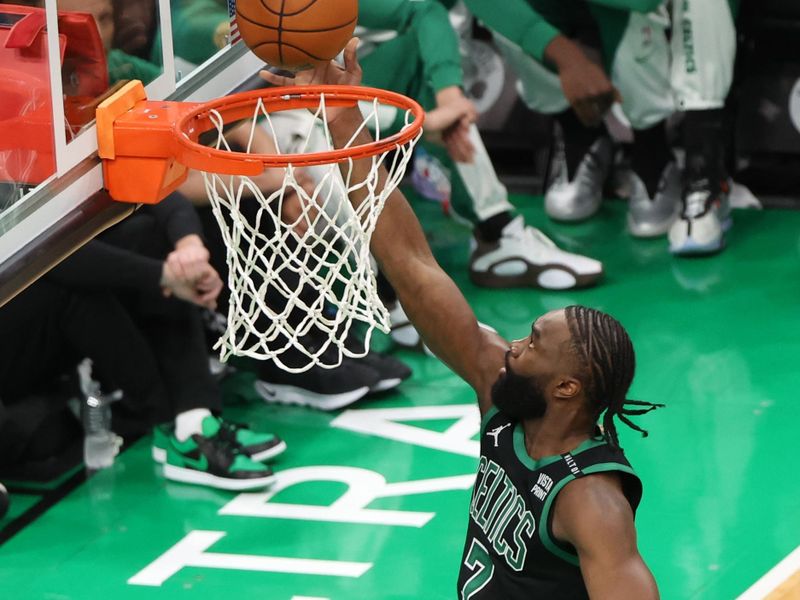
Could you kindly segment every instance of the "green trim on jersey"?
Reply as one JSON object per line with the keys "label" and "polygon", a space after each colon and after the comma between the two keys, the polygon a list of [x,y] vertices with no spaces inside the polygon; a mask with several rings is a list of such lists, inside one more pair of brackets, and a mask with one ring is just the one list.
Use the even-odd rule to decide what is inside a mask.
{"label": "green trim on jersey", "polygon": [[489,409],[484,415],[481,420],[480,429],[481,435],[485,434],[488,423],[495,415],[499,413],[499,409],[497,409],[493,404]]}
{"label": "green trim on jersey", "polygon": [[[558,482],[550,493],[545,502],[539,524],[539,537],[546,549],[558,557],[576,566],[579,566],[579,560],[576,554],[567,551],[557,545],[551,535],[549,513],[555,499],[562,488],[568,483],[577,478],[573,475],[570,475]],[[624,472],[636,476],[635,470],[620,463],[610,462],[608,463],[600,463],[589,467],[581,471],[586,475],[594,474],[602,472],[611,472],[615,471]]]}
{"label": "green trim on jersey", "polygon": [[[563,457],[561,454],[546,456],[538,460],[534,460],[527,452],[524,439],[524,432],[521,423],[517,423],[513,432],[513,448],[518,459],[523,465],[532,470],[537,470],[555,462]],[[576,448],[568,453],[574,455],[606,443],[603,439],[589,438],[576,447]]]}

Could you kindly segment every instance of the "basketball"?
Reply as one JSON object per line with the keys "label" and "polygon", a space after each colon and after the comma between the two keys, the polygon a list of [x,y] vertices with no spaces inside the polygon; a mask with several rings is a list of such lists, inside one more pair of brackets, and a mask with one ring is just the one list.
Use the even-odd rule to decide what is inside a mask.
{"label": "basketball", "polygon": [[353,35],[358,16],[358,0],[238,0],[236,4],[237,23],[242,39],[256,55],[270,65],[294,71],[311,67],[316,63],[328,61],[338,55]]}

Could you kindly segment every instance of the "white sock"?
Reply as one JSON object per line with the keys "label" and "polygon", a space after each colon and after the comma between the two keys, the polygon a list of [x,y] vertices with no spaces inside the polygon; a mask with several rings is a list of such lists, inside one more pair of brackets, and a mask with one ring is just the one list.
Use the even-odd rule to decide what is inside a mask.
{"label": "white sock", "polygon": [[213,414],[209,410],[204,408],[198,408],[178,414],[175,419],[175,437],[180,441],[184,441],[194,434],[202,434],[202,420]]}

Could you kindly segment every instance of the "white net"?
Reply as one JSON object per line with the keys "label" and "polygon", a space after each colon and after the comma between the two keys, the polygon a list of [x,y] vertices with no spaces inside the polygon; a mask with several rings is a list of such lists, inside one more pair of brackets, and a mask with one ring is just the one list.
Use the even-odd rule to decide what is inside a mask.
{"label": "white net", "polygon": [[[374,328],[389,332],[389,314],[379,299],[369,246],[379,216],[390,193],[400,184],[419,134],[408,142],[368,158],[371,167],[365,178],[355,178],[353,159],[306,169],[293,165],[264,174],[278,179],[279,184],[271,187],[259,178],[204,173],[206,190],[227,248],[228,286],[230,293],[227,329],[217,343],[222,361],[233,355],[272,360],[289,372],[303,372],[315,365],[331,369],[341,364],[342,356],[365,356]],[[219,113],[211,113],[218,133],[215,145],[216,149],[251,153],[265,134],[270,137],[278,154],[297,154],[333,150],[323,95],[313,116],[309,110],[269,113],[260,99],[254,106],[252,119],[244,125],[247,139],[232,140],[234,130],[242,137],[242,128],[226,129]],[[359,103],[364,119],[360,129],[344,147],[350,147],[359,132],[367,127],[377,141],[381,138],[386,108],[377,100]],[[352,343],[355,322],[364,339],[363,343]],[[409,126],[414,116],[406,111],[404,128]],[[386,167],[388,178],[379,177],[379,167]]]}

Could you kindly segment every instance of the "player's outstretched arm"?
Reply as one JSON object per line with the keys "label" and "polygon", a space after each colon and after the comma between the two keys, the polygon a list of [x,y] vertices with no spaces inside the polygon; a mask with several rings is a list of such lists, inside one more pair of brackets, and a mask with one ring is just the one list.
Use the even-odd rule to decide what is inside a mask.
{"label": "player's outstretched arm", "polygon": [[573,480],[557,496],[552,529],[556,537],[572,544],[576,549],[579,557],[581,571],[591,600],[659,600],[659,594],[654,577],[640,555],[637,546],[633,511],[623,492],[619,477],[614,473],[600,473]]}
{"label": "player's outstretched arm", "polygon": [[[490,389],[504,363],[508,344],[497,335],[480,328],[473,312],[458,288],[434,259],[418,221],[401,192],[396,190],[388,199],[373,234],[371,250],[394,288],[405,311],[431,350],[475,389],[483,412],[490,406]],[[282,77],[262,71],[262,77],[277,85],[328,84],[359,85],[362,73],[356,58],[357,39],[353,39],[345,49],[345,65],[341,66],[333,61],[310,71],[298,73],[294,78]],[[329,109],[327,113],[329,128],[335,145],[343,146],[361,126],[363,118],[357,107]],[[371,167],[371,159],[353,161],[353,180],[363,180]],[[362,129],[354,143],[358,145],[371,141],[370,134]],[[355,191],[349,200],[356,206],[364,199]],[[386,172],[382,168],[380,175],[385,182]]]}

